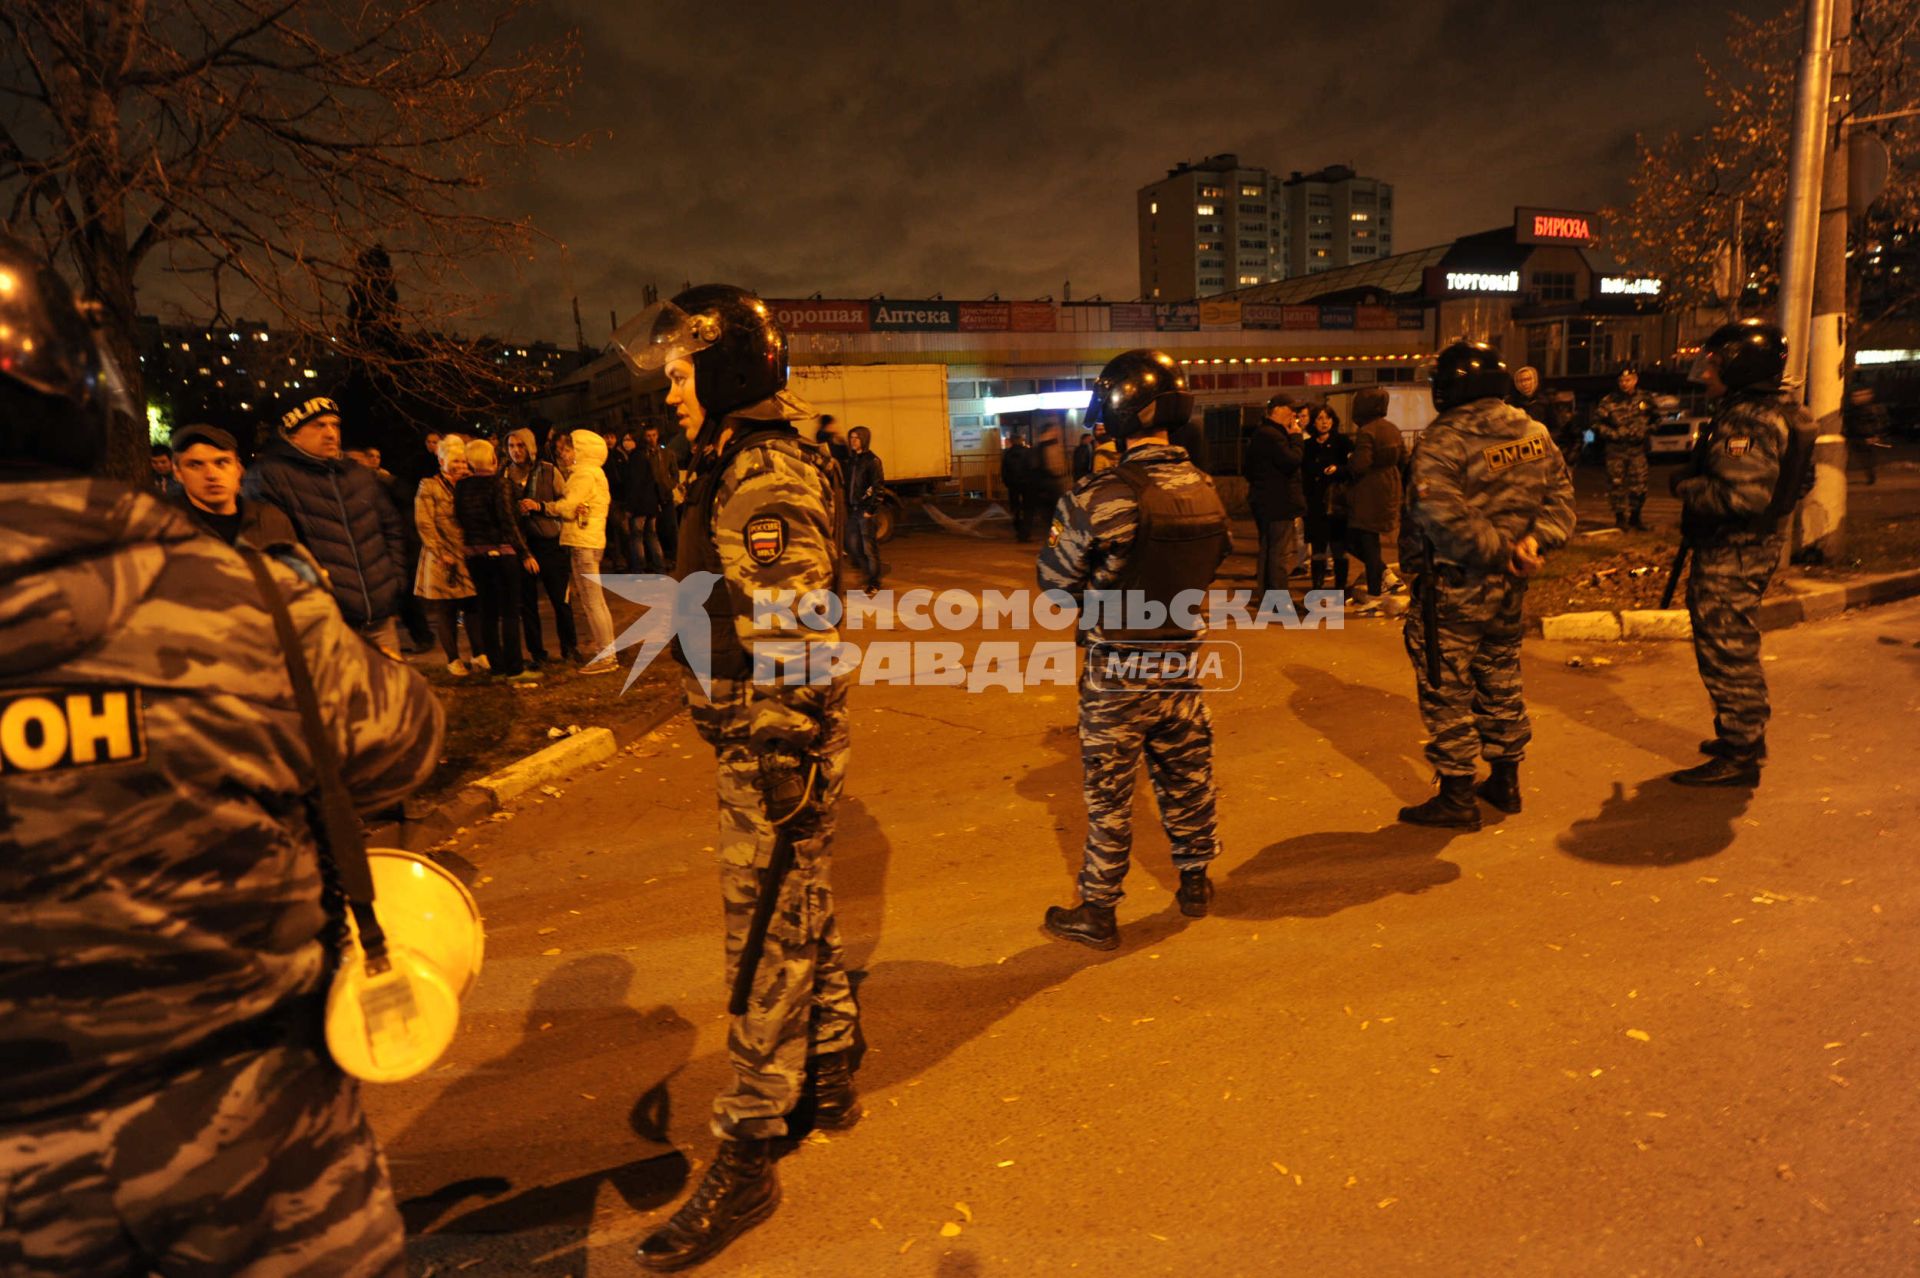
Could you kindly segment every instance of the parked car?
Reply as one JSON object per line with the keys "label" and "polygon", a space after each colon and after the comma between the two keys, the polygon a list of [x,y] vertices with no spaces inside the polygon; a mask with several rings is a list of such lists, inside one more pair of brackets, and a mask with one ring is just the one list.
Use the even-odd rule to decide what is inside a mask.
{"label": "parked car", "polygon": [[1649,434],[1649,452],[1653,459],[1685,457],[1692,451],[1700,432],[1709,423],[1710,418],[1686,411],[1678,397],[1670,395],[1656,395],[1655,402],[1661,412]]}

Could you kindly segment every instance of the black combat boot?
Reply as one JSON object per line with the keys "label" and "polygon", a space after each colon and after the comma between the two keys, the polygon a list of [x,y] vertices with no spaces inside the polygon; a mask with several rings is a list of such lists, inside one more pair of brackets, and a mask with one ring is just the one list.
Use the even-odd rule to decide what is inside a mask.
{"label": "black combat boot", "polygon": [[1716,755],[1703,764],[1671,774],[1669,779],[1678,785],[1694,787],[1756,788],[1760,780],[1760,767],[1756,757],[1744,756]]}
{"label": "black combat boot", "polygon": [[1326,579],[1326,564],[1322,559],[1316,558],[1311,561],[1310,568],[1310,588],[1316,590],[1323,589]]}
{"label": "black combat boot", "polygon": [[1097,905],[1084,901],[1071,909],[1056,906],[1048,908],[1043,926],[1045,931],[1056,938],[1074,941],[1098,950],[1111,950],[1120,945],[1114,907]]}
{"label": "black combat boot", "polygon": [[1188,917],[1204,917],[1208,914],[1210,902],[1213,896],[1213,887],[1205,866],[1181,870],[1176,899],[1182,914]]}
{"label": "black combat boot", "polygon": [[1616,511],[1614,517],[1615,528],[1624,532],[1627,527],[1627,517],[1624,512]]}
{"label": "black combat boot", "polygon": [[1510,814],[1518,814],[1522,809],[1522,797],[1518,782],[1518,770],[1519,764],[1517,760],[1495,760],[1490,763],[1491,773],[1487,779],[1474,787],[1475,793],[1495,808]]}
{"label": "black combat boot", "polygon": [[724,1140],[698,1188],[665,1225],[638,1244],[637,1259],[643,1267],[660,1273],[694,1266],[714,1256],[746,1230],[770,1217],[781,1199],[769,1140]]}
{"label": "black combat boot", "polygon": [[1399,820],[1412,824],[1474,831],[1481,829],[1481,816],[1473,794],[1473,777],[1469,775],[1454,776],[1444,775],[1439,778],[1439,790],[1434,796],[1420,805],[1404,807],[1398,813]]}
{"label": "black combat boot", "polygon": [[1629,525],[1633,530],[1645,531],[1647,527],[1642,519],[1642,507],[1644,499],[1637,499],[1632,502],[1629,519]]}
{"label": "black combat boot", "polygon": [[854,1071],[851,1052],[842,1051],[814,1057],[811,1063],[815,1097],[814,1128],[839,1131],[853,1127],[861,1117],[853,1080]]}
{"label": "black combat boot", "polygon": [[[1737,753],[1736,749],[1718,737],[1702,741],[1698,747],[1700,753],[1716,757],[1735,757]],[[1766,744],[1763,738],[1757,744],[1753,752],[1753,757],[1756,762],[1763,762],[1769,757]]]}

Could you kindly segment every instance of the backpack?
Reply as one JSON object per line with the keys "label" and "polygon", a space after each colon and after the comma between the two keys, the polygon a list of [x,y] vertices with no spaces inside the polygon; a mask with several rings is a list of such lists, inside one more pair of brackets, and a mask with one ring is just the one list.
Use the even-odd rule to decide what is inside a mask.
{"label": "backpack", "polygon": [[[1184,591],[1206,592],[1230,546],[1228,514],[1210,478],[1202,474],[1203,483],[1172,490],[1160,486],[1147,468],[1136,463],[1121,463],[1113,471],[1133,491],[1137,506],[1137,524],[1131,552],[1114,588],[1125,598],[1137,592],[1142,599],[1167,607]],[[1196,633],[1169,615],[1157,626],[1134,629],[1104,629],[1109,640],[1177,640],[1194,638]]]}

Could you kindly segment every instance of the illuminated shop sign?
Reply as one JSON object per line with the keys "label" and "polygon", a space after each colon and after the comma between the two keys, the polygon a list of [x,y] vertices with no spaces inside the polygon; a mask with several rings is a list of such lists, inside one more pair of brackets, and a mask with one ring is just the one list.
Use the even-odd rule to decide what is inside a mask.
{"label": "illuminated shop sign", "polygon": [[1515,217],[1515,234],[1517,242],[1525,244],[1562,244],[1589,245],[1600,239],[1600,221],[1594,213],[1584,211],[1531,208],[1518,208]]}
{"label": "illuminated shop sign", "polygon": [[1634,296],[1658,296],[1662,290],[1664,282],[1656,278],[1642,278],[1607,276],[1599,278],[1599,292],[1603,295]]}
{"label": "illuminated shop sign", "polygon": [[1503,273],[1447,272],[1445,277],[1447,291],[1456,292],[1518,294],[1520,287],[1520,279],[1518,269]]}

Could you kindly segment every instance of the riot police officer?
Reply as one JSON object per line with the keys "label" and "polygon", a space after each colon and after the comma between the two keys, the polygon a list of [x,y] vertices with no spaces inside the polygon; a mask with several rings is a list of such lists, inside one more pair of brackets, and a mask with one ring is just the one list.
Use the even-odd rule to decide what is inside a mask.
{"label": "riot police officer", "polygon": [[1652,396],[1640,390],[1638,370],[1628,367],[1618,373],[1616,390],[1603,397],[1596,406],[1593,419],[1596,436],[1605,444],[1605,463],[1609,486],[1609,499],[1617,528],[1646,529],[1640,514],[1647,494],[1649,436],[1659,411]]}
{"label": "riot police officer", "polygon": [[[131,1273],[274,1275],[302,1273],[391,1278],[405,1274],[402,1220],[354,1085],[328,1057],[320,1033],[333,926],[323,902],[322,859],[303,804],[314,772],[283,651],[252,567],[175,507],[124,484],[88,476],[103,456],[114,413],[132,412],[114,370],[62,282],[18,244],[0,235],[0,615],[0,765],[6,849],[0,863],[0,1178],[5,1180],[0,1272],[20,1278],[103,1278]],[[363,810],[389,806],[426,779],[439,759],[444,714],[424,679],[361,640],[329,596],[275,563],[266,570],[290,609],[347,788]]]}
{"label": "riot police officer", "polygon": [[1687,466],[1669,481],[1682,503],[1682,535],[1691,558],[1686,596],[1697,666],[1714,707],[1715,736],[1700,745],[1709,761],[1671,775],[1674,782],[1691,786],[1755,786],[1766,751],[1765,731],[1770,711],[1761,661],[1757,608],[1782,555],[1787,519],[1812,485],[1815,427],[1809,414],[1780,385],[1785,366],[1785,337],[1775,325],[1752,320],[1724,325],[1705,340],[1693,374],[1717,402],[1710,426],[1698,439]]}
{"label": "riot police officer", "polygon": [[[651,1270],[673,1270],[703,1261],[773,1212],[779,1197],[771,1150],[804,1093],[813,1092],[816,1127],[848,1127],[857,1117],[852,1079],[858,1020],[829,888],[829,847],[848,758],[847,673],[828,673],[821,658],[837,644],[837,632],[823,624],[804,631],[792,613],[755,618],[755,598],[838,591],[845,523],[838,469],[827,449],[802,437],[792,423],[814,415],[788,388],[787,341],[762,300],[736,287],[703,284],[649,309],[617,332],[615,342],[642,370],[665,369],[669,403],[694,441],[699,470],[682,515],[676,576],[707,572],[718,579],[705,603],[706,661],[674,644],[694,725],[716,754],[726,972],[732,990],[745,963],[752,963],[742,1012],[734,1016],[727,1046],[734,1076],[714,1104],[711,1125],[722,1144],[703,1181],[673,1218],[639,1245],[639,1260]],[[756,905],[770,892],[773,912],[757,962],[749,951]]]}
{"label": "riot police officer", "polygon": [[[1144,756],[1180,880],[1177,901],[1185,916],[1205,916],[1213,893],[1207,867],[1219,853],[1212,761],[1212,723],[1201,692],[1188,679],[1156,677],[1142,656],[1191,649],[1205,632],[1154,611],[1180,596],[1203,597],[1231,544],[1226,512],[1209,475],[1191,463],[1185,450],[1168,442],[1168,432],[1189,423],[1193,401],[1175,361],[1158,351],[1133,349],[1109,361],[1094,385],[1088,419],[1101,421],[1122,451],[1118,465],[1082,478],[1057,504],[1036,572],[1042,589],[1062,593],[1082,609],[1081,638],[1088,645],[1080,683],[1079,731],[1088,826],[1077,906],[1048,908],[1043,926],[1050,935],[1105,950],[1119,945],[1115,911],[1130,858],[1134,774]],[[1118,599],[1121,609],[1088,616],[1085,609]]]}
{"label": "riot police officer", "polygon": [[[1545,555],[1565,544],[1575,527],[1573,488],[1563,457],[1544,426],[1505,401],[1512,383],[1496,352],[1484,344],[1460,342],[1439,355],[1430,390],[1440,414],[1414,443],[1401,523],[1400,563],[1417,571],[1404,630],[1405,647],[1414,667],[1420,712],[1429,737],[1425,752],[1438,777],[1439,790],[1429,801],[1399,810],[1400,820],[1416,824],[1475,830],[1482,824],[1475,794],[1508,814],[1522,810],[1518,770],[1532,733],[1522,697],[1519,663],[1526,581],[1543,566]],[[1488,780],[1474,786],[1477,755],[1491,765]]]}

